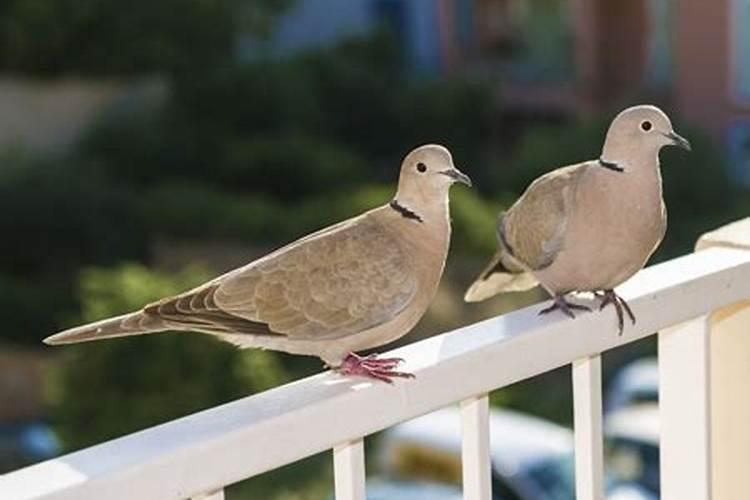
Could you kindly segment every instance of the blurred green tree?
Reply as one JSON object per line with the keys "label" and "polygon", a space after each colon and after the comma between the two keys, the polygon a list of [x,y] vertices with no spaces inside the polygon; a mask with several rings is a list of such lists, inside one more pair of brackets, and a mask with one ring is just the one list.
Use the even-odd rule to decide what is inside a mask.
{"label": "blurred green tree", "polygon": [[400,55],[388,36],[377,34],[347,41],[325,52],[312,52],[272,61],[260,60],[174,80],[170,97],[161,114],[116,115],[105,121],[83,142],[82,153],[100,173],[102,168],[110,178],[140,186],[163,182],[192,180],[213,188],[238,192],[265,193],[287,201],[341,191],[370,182],[392,182],[404,153],[420,143],[441,142],[450,148],[467,173],[482,177],[481,163],[490,138],[493,102],[490,87],[473,81],[413,81],[402,68]]}

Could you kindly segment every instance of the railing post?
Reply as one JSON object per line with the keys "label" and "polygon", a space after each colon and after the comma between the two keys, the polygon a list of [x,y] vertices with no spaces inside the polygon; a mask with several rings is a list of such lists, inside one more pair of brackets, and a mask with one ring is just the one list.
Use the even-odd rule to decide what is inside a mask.
{"label": "railing post", "polygon": [[658,336],[660,439],[661,497],[667,499],[707,500],[711,498],[710,391],[709,332],[707,316],[703,316],[661,331]]}
{"label": "railing post", "polygon": [[364,440],[361,438],[354,441],[337,446],[333,449],[334,461],[335,489],[335,500],[365,500],[365,473]]}
{"label": "railing post", "polygon": [[[747,472],[750,468],[750,429],[747,424],[750,420],[750,392],[747,387],[750,382],[750,299],[718,310],[709,316],[707,327],[710,331],[710,390],[711,482],[711,496],[718,500],[743,500],[747,499]],[[696,246],[697,251],[713,247],[726,247],[750,251],[750,218],[723,227],[702,236]]]}
{"label": "railing post", "polygon": [[601,500],[604,494],[603,489],[603,452],[601,374],[601,357],[597,355],[573,361],[572,368],[574,403],[575,461],[576,500]]}
{"label": "railing post", "polygon": [[489,410],[489,397],[485,394],[480,396],[467,399],[461,402],[462,454],[463,500],[491,500],[491,470],[490,447]]}

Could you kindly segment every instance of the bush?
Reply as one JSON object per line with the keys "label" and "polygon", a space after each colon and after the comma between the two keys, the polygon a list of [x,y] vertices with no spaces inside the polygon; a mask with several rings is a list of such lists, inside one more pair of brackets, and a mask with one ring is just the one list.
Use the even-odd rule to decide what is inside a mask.
{"label": "bush", "polygon": [[437,141],[451,148],[459,164],[479,165],[490,133],[492,101],[488,87],[464,81],[436,82],[411,81],[404,76],[397,51],[388,39],[380,36],[352,40],[327,52],[304,54],[282,60],[254,62],[175,80],[170,97],[161,115],[113,116],[94,131],[85,142],[82,155],[93,160],[113,180],[148,186],[180,179],[234,192],[262,193],[287,200],[330,193],[371,182],[391,182],[404,155],[414,146]]}
{"label": "bush", "polygon": [[136,199],[129,190],[106,183],[91,175],[81,175],[77,163],[63,160],[38,160],[18,158],[8,158],[0,175],[0,212],[8,216],[0,218],[0,232],[8,237],[0,238],[0,253],[3,257],[0,271],[19,275],[32,274],[57,276],[74,271],[82,264],[108,264],[123,258],[141,258],[145,257],[146,235],[134,204]]}

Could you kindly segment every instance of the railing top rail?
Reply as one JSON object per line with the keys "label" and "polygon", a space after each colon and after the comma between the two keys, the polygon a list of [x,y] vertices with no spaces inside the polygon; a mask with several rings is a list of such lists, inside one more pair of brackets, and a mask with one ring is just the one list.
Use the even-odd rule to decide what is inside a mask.
{"label": "railing top rail", "polygon": [[637,325],[627,325],[624,335],[618,336],[613,310],[583,314],[573,322],[562,315],[537,316],[540,306],[533,306],[408,345],[387,354],[407,359],[405,369],[416,373],[416,379],[387,384],[338,377],[329,373],[321,374],[8,474],[0,477],[0,498],[29,499],[176,499],[215,489],[300,459],[477,394],[493,390],[564,365],[576,359],[643,338],[661,329],[750,297],[750,252],[735,249],[713,248],[647,268],[619,289],[637,315]]}

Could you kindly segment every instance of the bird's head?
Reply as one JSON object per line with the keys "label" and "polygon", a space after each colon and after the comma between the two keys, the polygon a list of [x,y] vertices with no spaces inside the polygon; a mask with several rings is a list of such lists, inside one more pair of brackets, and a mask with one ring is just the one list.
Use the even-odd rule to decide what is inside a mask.
{"label": "bird's head", "polygon": [[451,154],[447,148],[439,145],[429,144],[417,148],[408,153],[402,162],[396,199],[403,202],[426,204],[434,203],[446,199],[450,186],[457,182],[471,186],[471,181],[468,176],[463,173],[454,166]]}
{"label": "bird's head", "polygon": [[629,159],[644,154],[649,156],[658,154],[659,150],[665,146],[677,146],[689,151],[691,147],[689,142],[675,131],[668,116],[656,106],[648,105],[640,105],[625,109],[615,117],[608,130],[603,150],[602,159],[616,163],[625,162]]}

